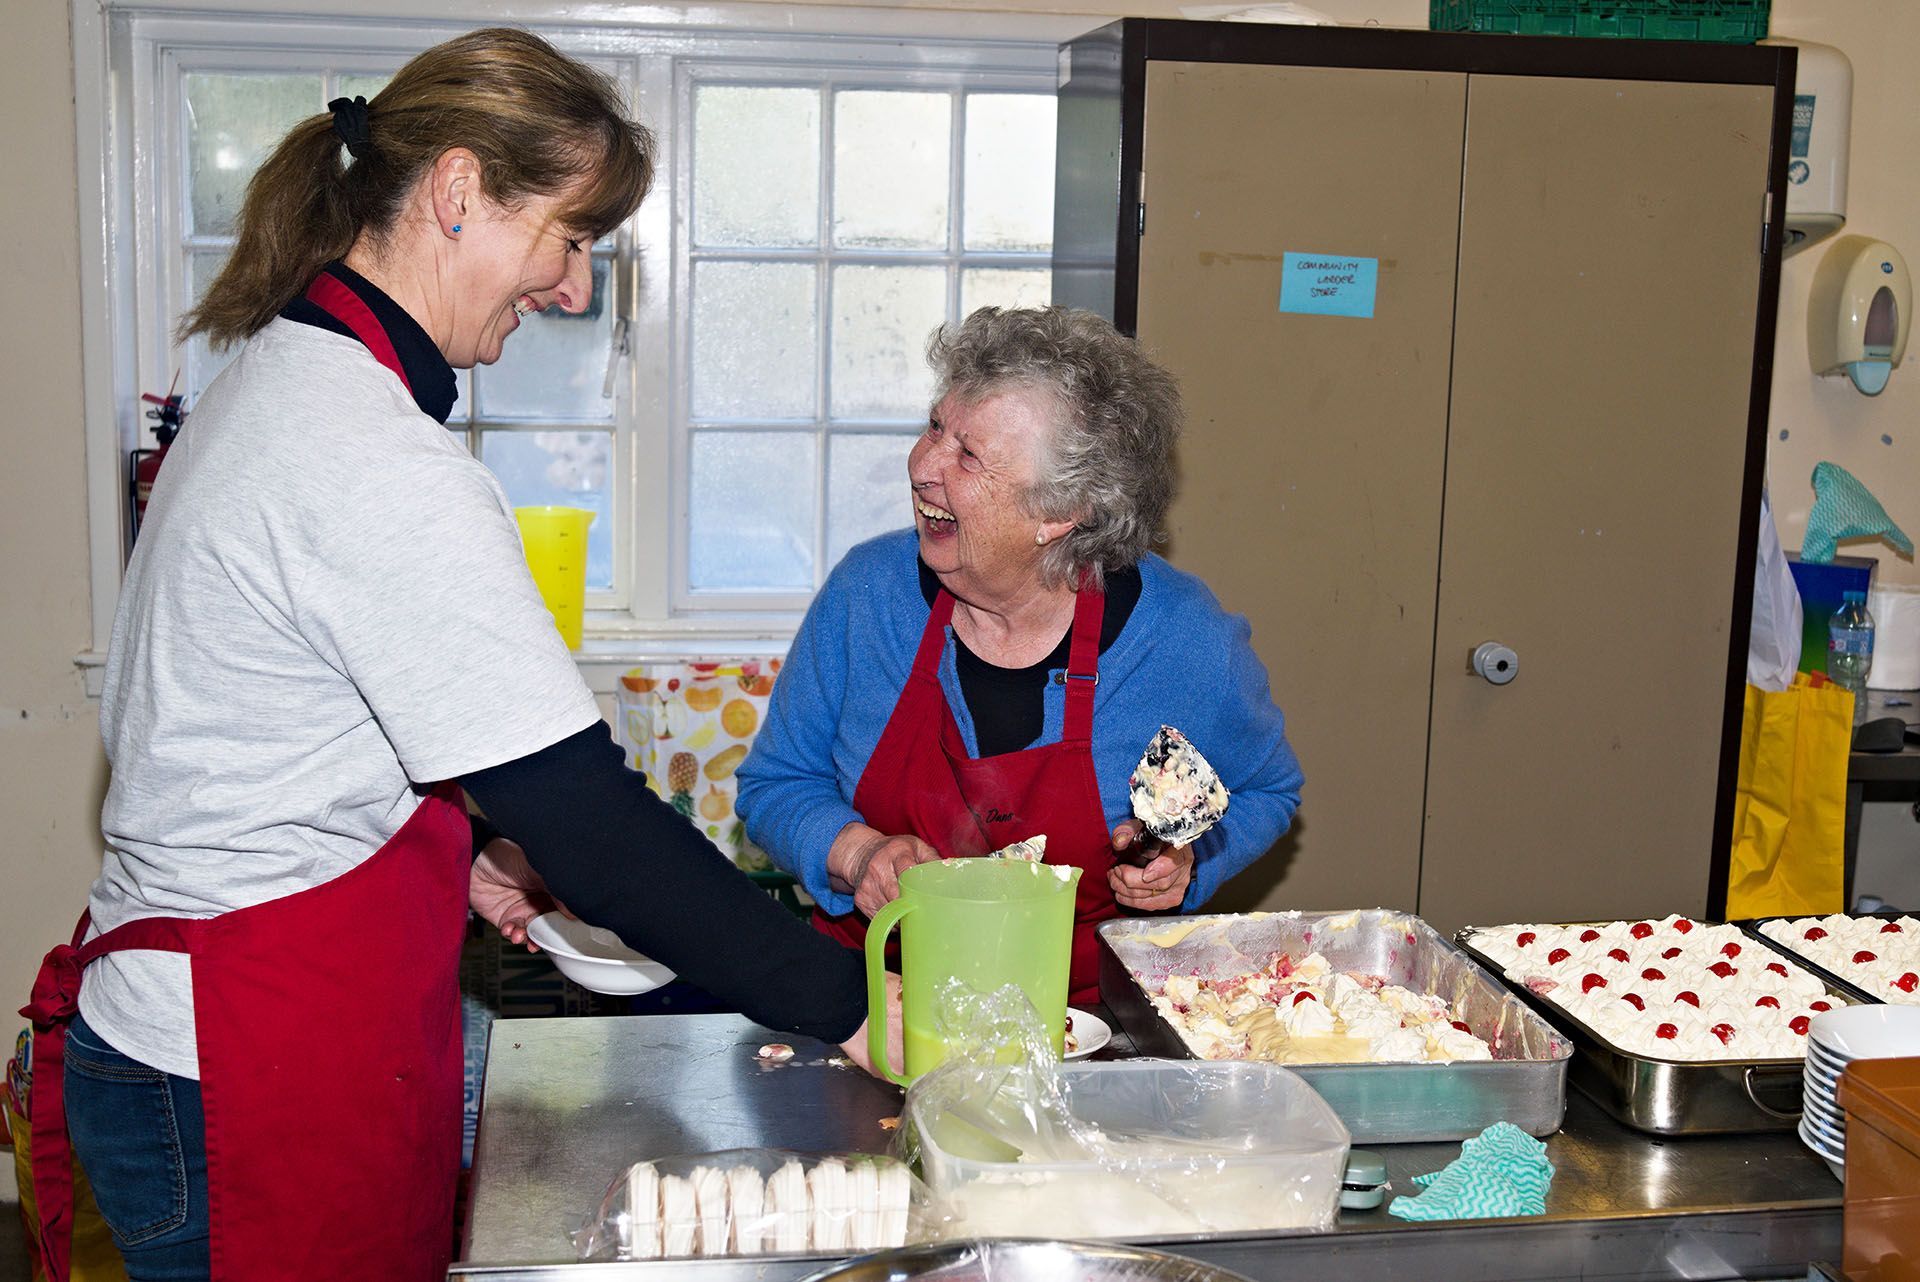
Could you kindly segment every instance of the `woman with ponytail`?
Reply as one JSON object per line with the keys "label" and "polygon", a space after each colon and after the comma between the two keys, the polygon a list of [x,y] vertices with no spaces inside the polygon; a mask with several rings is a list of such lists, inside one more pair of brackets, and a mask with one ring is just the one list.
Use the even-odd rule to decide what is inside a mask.
{"label": "woman with ponytail", "polygon": [[[100,722],[113,774],[103,813],[104,864],[72,941],[50,952],[25,1012],[35,1021],[34,1184],[43,1229],[33,1247],[49,1277],[67,1276],[71,1156],[78,1156],[133,1279],[384,1279],[442,1278],[450,1253],[463,1084],[457,960],[469,906],[516,943],[551,896],[764,1024],[840,1044],[864,1065],[866,1008],[861,964],[763,895],[626,766],[529,576],[506,495],[444,425],[456,397],[455,369],[494,362],[526,314],[590,305],[590,244],[626,220],[649,189],[655,148],[610,81],[524,31],[473,31],[418,55],[372,100],[342,98],[294,128],[250,183],[229,261],[181,330],[241,349],[202,397],[155,488],[114,623]],[[477,858],[462,789],[500,830]]]}

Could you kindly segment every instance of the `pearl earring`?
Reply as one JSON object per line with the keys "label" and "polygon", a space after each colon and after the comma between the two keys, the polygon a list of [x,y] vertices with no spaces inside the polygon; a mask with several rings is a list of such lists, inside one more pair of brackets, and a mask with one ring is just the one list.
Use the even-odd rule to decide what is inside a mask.
{"label": "pearl earring", "polygon": [[1047,539],[1043,531],[1036,531],[1035,542],[1037,546],[1043,546],[1047,543]]}

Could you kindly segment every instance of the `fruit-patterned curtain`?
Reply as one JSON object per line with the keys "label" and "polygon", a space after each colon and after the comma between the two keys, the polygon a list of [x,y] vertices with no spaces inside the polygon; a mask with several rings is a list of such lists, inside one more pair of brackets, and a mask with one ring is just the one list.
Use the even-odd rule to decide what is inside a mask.
{"label": "fruit-patterned curtain", "polygon": [[764,853],[749,842],[734,809],[735,773],[764,719],[780,659],[645,664],[622,675],[617,693],[617,734],[631,767],[646,772],[653,789],[689,819],[741,868],[758,871],[772,866]]}

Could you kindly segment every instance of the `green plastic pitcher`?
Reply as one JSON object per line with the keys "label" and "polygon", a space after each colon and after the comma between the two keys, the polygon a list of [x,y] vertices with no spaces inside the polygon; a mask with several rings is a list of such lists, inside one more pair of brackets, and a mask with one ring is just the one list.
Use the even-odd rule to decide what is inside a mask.
{"label": "green plastic pitcher", "polygon": [[[900,896],[880,910],[867,929],[865,947],[870,1009],[870,1049],[874,1064],[902,1086],[941,1063],[948,1049],[936,1030],[935,996],[944,980],[955,977],[984,995],[1012,982],[1020,986],[1050,1033],[1056,1053],[1063,1049],[1076,886],[1081,869],[1009,859],[957,858],[916,865],[900,875]],[[906,1076],[894,1073],[885,1054],[885,944],[894,924],[900,924]]]}

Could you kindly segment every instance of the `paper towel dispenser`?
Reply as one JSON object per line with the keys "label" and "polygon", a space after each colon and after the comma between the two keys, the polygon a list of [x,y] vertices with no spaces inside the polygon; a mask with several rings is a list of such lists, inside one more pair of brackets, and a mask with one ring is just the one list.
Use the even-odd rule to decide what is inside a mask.
{"label": "paper towel dispenser", "polygon": [[1852,234],[1837,239],[1827,251],[1815,273],[1809,298],[1808,330],[1810,359],[1814,372],[1824,375],[1846,373],[1863,394],[1878,395],[1903,357],[1911,320],[1911,284],[1905,260],[1890,244]]}
{"label": "paper towel dispenser", "polygon": [[1789,256],[1841,230],[1846,218],[1852,75],[1851,63],[1839,49],[1826,45],[1786,39],[1767,39],[1762,44],[1793,47],[1798,51],[1788,165],[1788,190],[1784,253]]}

